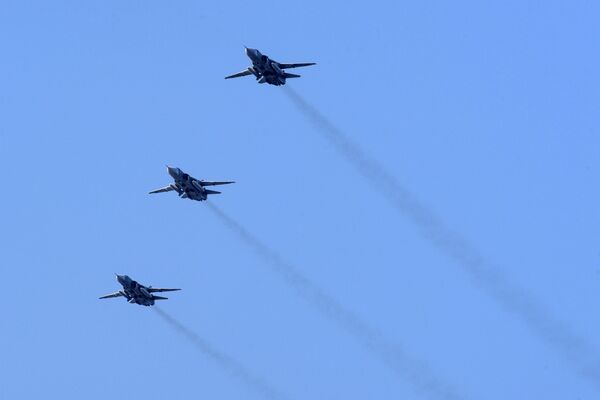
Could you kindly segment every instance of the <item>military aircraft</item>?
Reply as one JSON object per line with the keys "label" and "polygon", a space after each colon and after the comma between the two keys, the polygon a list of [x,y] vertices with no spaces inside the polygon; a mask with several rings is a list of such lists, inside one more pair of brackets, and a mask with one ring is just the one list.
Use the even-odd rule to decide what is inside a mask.
{"label": "military aircraft", "polygon": [[185,173],[179,168],[167,166],[168,172],[174,180],[175,182],[166,187],[154,190],[148,193],[151,194],[172,191],[176,191],[181,198],[188,198],[193,200],[202,201],[207,200],[208,195],[221,193],[222,192],[207,189],[204,187],[209,186],[230,184],[236,182],[230,181],[223,181],[219,182],[198,180]]}
{"label": "military aircraft", "polygon": [[123,290],[106,295],[99,298],[100,299],[119,297],[125,297],[129,303],[147,306],[153,306],[156,300],[165,300],[168,298],[154,295],[153,293],[158,292],[178,291],[182,289],[175,289],[153,288],[150,286],[146,287],[133,280],[128,275],[120,275],[116,274],[117,281],[123,286]]}
{"label": "military aircraft", "polygon": [[253,65],[245,70],[235,74],[225,77],[225,79],[229,79],[234,78],[251,75],[255,76],[258,83],[267,83],[278,86],[286,84],[286,78],[298,78],[300,75],[291,74],[284,71],[286,69],[316,65],[316,63],[301,63],[289,64],[279,63],[271,59],[256,49],[253,49],[245,47],[245,53],[251,60]]}

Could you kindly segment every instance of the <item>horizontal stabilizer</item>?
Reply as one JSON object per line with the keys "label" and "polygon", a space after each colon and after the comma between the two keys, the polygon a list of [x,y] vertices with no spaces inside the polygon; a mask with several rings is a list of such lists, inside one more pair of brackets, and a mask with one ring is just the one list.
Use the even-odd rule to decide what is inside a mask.
{"label": "horizontal stabilizer", "polygon": [[219,194],[222,192],[211,190],[205,189],[206,194],[210,195],[211,194]]}
{"label": "horizontal stabilizer", "polygon": [[165,300],[169,298],[158,296],[153,296],[152,298],[155,300]]}
{"label": "horizontal stabilizer", "polygon": [[287,73],[284,73],[285,78],[297,78],[301,77],[301,75],[293,74],[289,73],[285,72]]}

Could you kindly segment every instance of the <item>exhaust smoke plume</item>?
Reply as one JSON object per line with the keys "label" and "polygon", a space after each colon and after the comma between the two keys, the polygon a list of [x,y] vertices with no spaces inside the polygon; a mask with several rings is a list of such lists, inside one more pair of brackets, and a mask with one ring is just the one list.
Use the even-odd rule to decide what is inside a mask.
{"label": "exhaust smoke plume", "polygon": [[418,392],[433,399],[455,400],[462,399],[452,386],[436,377],[432,370],[423,362],[412,358],[396,345],[388,342],[377,330],[370,326],[357,315],[333,298],[301,272],[253,235],[241,225],[212,203],[207,201],[207,205],[223,223],[264,260],[273,272],[277,273],[300,296],[309,302],[316,310],[335,323],[352,336],[370,352],[381,360],[396,374],[410,382]]}
{"label": "exhaust smoke plume", "polygon": [[190,341],[196,348],[226,371],[237,378],[264,398],[272,400],[285,400],[289,398],[276,390],[270,385],[262,379],[258,378],[236,360],[226,354],[219,351],[197,334],[160,308],[156,306],[152,307],[162,319],[167,323],[176,331]]}
{"label": "exhaust smoke plume", "polygon": [[286,85],[284,92],[291,101],[317,129],[320,134],[343,156],[372,187],[386,197],[399,212],[407,217],[421,230],[423,235],[438,249],[452,259],[483,289],[487,292],[506,310],[518,316],[536,335],[555,348],[573,366],[580,376],[600,387],[600,356],[597,350],[582,337],[578,336],[564,323],[556,319],[529,295],[527,291],[508,281],[506,277],[493,269],[491,265],[462,236],[448,228],[434,212],[423,204],[380,164],[368,155],[342,131],[292,89]]}

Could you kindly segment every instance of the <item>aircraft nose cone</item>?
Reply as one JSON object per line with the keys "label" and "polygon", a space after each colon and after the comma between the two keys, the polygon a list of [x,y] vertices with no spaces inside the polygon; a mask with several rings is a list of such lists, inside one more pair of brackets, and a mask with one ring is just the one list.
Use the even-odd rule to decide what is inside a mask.
{"label": "aircraft nose cone", "polygon": [[166,167],[167,167],[168,172],[171,176],[175,176],[177,168],[173,167],[167,165]]}

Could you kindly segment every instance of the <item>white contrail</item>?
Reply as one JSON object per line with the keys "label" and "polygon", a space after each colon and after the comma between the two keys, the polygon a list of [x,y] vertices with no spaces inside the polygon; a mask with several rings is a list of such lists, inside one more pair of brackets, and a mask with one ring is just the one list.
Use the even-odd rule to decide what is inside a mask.
{"label": "white contrail", "polygon": [[266,261],[266,265],[274,272],[283,278],[285,282],[312,305],[315,309],[349,333],[368,350],[380,359],[395,373],[408,380],[418,392],[433,399],[454,400],[462,399],[451,385],[438,378],[426,364],[409,356],[405,351],[398,346],[387,341],[377,330],[370,326],[352,311],[341,304],[313,282],[309,278],[249,232],[249,231],[211,202],[207,202],[208,206],[223,223],[262,258]]}
{"label": "white contrail", "polygon": [[368,155],[342,131],[292,89],[286,86],[283,91],[293,103],[317,129],[317,130],[366,180],[375,189],[388,199],[398,211],[409,218],[432,244],[452,259],[505,309],[519,316],[534,333],[555,348],[573,366],[580,375],[600,388],[600,356],[597,350],[587,341],[573,332],[568,325],[556,319],[524,289],[511,282],[491,266],[481,255],[478,250],[468,243],[461,235],[447,227],[436,214],[422,203],[379,163]]}
{"label": "white contrail", "polygon": [[173,317],[157,306],[152,307],[161,318],[180,334],[190,341],[192,344],[206,356],[230,374],[236,377],[250,388],[266,399],[275,400],[286,400],[290,398],[282,394],[265,381],[257,377],[232,357],[218,350],[194,331],[188,328]]}

